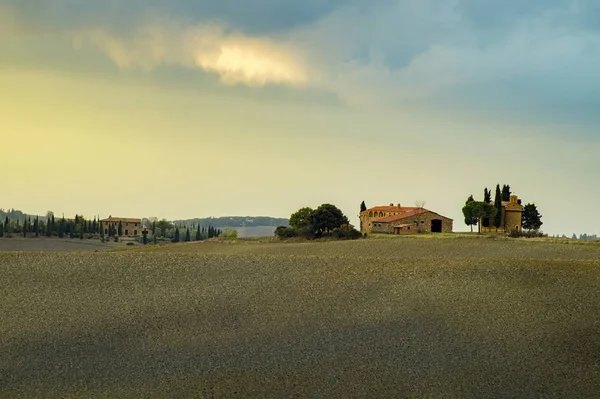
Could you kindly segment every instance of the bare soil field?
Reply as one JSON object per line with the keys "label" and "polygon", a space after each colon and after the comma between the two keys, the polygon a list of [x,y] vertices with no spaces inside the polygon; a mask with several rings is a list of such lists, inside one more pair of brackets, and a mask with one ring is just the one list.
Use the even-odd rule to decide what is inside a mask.
{"label": "bare soil field", "polygon": [[97,239],[91,240],[48,238],[43,237],[37,238],[30,238],[15,237],[11,238],[0,238],[0,252],[7,251],[47,251],[70,252],[105,250],[122,246],[125,244],[119,243],[107,242],[103,243]]}
{"label": "bare soil field", "polygon": [[392,240],[363,240],[352,242],[284,243],[251,241],[194,243],[111,252],[0,252],[0,397],[204,397],[209,398],[280,397],[499,398],[596,398],[600,386],[600,246],[489,239],[402,239]]}

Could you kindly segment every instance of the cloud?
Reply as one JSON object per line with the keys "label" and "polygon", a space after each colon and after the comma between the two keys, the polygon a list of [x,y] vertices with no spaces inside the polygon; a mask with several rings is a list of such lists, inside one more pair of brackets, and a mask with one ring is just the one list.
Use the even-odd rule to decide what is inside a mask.
{"label": "cloud", "polygon": [[[14,0],[15,13],[30,26],[44,26],[44,41],[52,28],[61,35],[70,32],[78,48],[92,48],[104,54],[120,68],[154,70],[175,67],[217,75],[225,84],[254,86],[275,85],[311,88],[313,92],[337,95],[343,103],[359,106],[417,108],[432,112],[455,109],[465,112],[490,114],[502,110],[509,114],[533,115],[532,108],[556,120],[562,118],[598,120],[597,113],[589,112],[599,106],[600,86],[595,76],[600,66],[600,25],[590,16],[597,15],[598,7],[592,0],[534,0],[525,3],[518,0],[495,1],[489,0],[384,0],[366,3],[358,0],[317,1],[290,3],[273,0],[236,1],[146,0],[95,2],[88,0],[62,0],[58,6],[48,8],[43,14],[35,7],[25,11]],[[156,73],[157,81],[166,76]]]}
{"label": "cloud", "polygon": [[149,70],[165,65],[202,70],[219,75],[222,81],[227,84],[245,84],[251,86],[259,86],[270,84],[303,85],[309,81],[309,71],[301,55],[288,44],[264,37],[251,37],[238,32],[228,30],[220,24],[190,25],[183,27],[181,21],[164,21],[143,23],[130,34],[117,34],[101,28],[90,28],[77,31],[73,33],[75,45],[79,48],[90,45],[101,50],[120,68],[138,68]]}

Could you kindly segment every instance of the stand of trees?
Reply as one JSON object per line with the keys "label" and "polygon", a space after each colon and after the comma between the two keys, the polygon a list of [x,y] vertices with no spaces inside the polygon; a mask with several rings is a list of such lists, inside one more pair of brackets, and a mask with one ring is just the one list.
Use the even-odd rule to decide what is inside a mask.
{"label": "stand of trees", "polygon": [[279,226],[275,231],[275,235],[281,238],[301,237],[308,239],[326,237],[340,239],[354,239],[361,238],[362,234],[351,225],[347,217],[336,206],[329,204],[324,204],[315,209],[305,207],[292,214],[289,220],[289,227],[285,226]]}
{"label": "stand of trees", "polygon": [[[467,200],[462,210],[465,220],[465,224],[471,227],[471,233],[473,230],[473,226],[478,224],[478,233],[481,233],[481,224],[485,227],[489,227],[489,220],[496,216],[496,208],[489,203],[491,202],[479,201],[475,201],[471,194]],[[485,225],[487,220],[487,226]]]}
{"label": "stand of trees", "polygon": [[[145,219],[149,230],[152,234],[155,243],[168,241],[175,242],[182,242],[200,241],[218,237],[220,237],[224,234],[223,230],[215,227],[211,225],[205,226],[198,224],[189,224],[185,223],[171,222],[165,219],[158,220],[156,217]],[[237,231],[234,232],[237,238]]]}
{"label": "stand of trees", "polygon": [[[512,194],[509,185],[503,185],[501,189],[499,183],[495,190],[494,205],[491,204],[491,191],[484,187],[484,201],[475,201],[472,194],[469,196],[462,209],[464,217],[465,224],[471,228],[471,233],[473,230],[473,226],[478,225],[478,232],[481,232],[481,226],[487,227],[494,226],[497,232],[501,226],[502,220],[502,201],[509,201]],[[542,215],[538,211],[535,203],[529,203],[524,206],[522,216],[522,225],[523,229],[535,232],[538,232],[543,223],[541,220]]]}
{"label": "stand of trees", "polygon": [[[11,237],[15,235],[32,238],[41,236],[65,238],[64,237],[85,239],[93,237],[100,233],[100,224],[96,218],[90,220],[78,215],[73,219],[67,219],[63,216],[60,220],[56,220],[53,212],[49,211],[45,217],[25,215],[19,211],[12,211],[9,213],[4,212],[4,221],[0,220],[0,237]],[[16,215],[20,214],[23,220],[22,223],[19,218],[12,219],[8,216],[11,215]]]}

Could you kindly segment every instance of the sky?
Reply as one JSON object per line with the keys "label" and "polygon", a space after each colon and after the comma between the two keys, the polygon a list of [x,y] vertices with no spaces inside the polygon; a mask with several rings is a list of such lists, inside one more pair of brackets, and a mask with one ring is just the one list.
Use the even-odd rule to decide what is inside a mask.
{"label": "sky", "polygon": [[334,203],[356,224],[360,202],[370,206],[425,201],[427,208],[453,219],[455,231],[466,230],[461,209],[470,193],[481,201],[484,187],[508,184],[525,203],[535,203],[543,217],[542,230],[550,234],[599,233],[600,161],[600,3],[594,0],[372,0],[308,0],[297,2],[274,0],[104,0],[0,0],[0,168],[2,175],[0,206],[43,215],[48,210],[65,215],[184,218],[239,215],[287,217],[300,207]]}

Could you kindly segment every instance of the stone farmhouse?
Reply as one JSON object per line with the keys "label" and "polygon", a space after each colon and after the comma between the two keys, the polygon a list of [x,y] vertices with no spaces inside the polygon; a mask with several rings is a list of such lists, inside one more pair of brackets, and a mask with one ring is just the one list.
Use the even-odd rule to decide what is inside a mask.
{"label": "stone farmhouse", "polygon": [[429,233],[451,233],[453,229],[453,220],[436,213],[427,209],[418,207],[403,207],[399,204],[395,206],[393,203],[388,206],[379,206],[371,208],[361,212],[360,216],[361,232],[366,233],[406,234]]}
{"label": "stone farmhouse", "polygon": [[[512,232],[518,232],[522,231],[522,217],[523,207],[517,195],[510,195],[510,201],[502,201],[502,218],[500,226],[501,226],[497,231],[509,234]],[[497,232],[496,228],[493,224],[493,219],[488,227],[481,226],[481,232]],[[489,203],[494,206],[494,200]]]}
{"label": "stone farmhouse", "polygon": [[103,230],[105,235],[108,235],[109,226],[113,226],[115,230],[117,229],[120,221],[122,225],[122,237],[134,237],[142,234],[143,227],[142,226],[142,220],[135,218],[126,218],[114,217],[110,216],[109,218],[101,220],[101,227]]}

